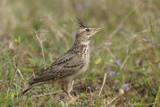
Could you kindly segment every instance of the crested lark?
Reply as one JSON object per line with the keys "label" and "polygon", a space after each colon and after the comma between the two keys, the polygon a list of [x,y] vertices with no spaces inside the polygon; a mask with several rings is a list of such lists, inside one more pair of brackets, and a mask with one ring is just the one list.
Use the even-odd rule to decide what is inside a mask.
{"label": "crested lark", "polygon": [[29,87],[25,90],[23,91],[23,95],[35,86],[41,85],[41,84],[50,82],[53,83],[60,83],[61,85],[62,90],[70,97],[72,97],[70,94],[71,91],[73,86],[74,80],[76,78],[82,74],[87,70],[89,64],[90,58],[90,47],[89,45],[90,41],[95,34],[99,31],[100,31],[100,28],[94,28],[90,27],[85,24],[80,20],[77,18],[79,22],[79,28],[76,33],[76,38],[74,43],[71,49],[68,50],[65,54],[60,57],[49,67],[40,74],[40,75],[29,82]]}

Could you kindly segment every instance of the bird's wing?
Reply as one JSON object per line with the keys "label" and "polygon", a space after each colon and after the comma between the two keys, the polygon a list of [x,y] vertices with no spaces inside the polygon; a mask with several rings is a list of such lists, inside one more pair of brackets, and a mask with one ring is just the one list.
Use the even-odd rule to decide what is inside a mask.
{"label": "bird's wing", "polygon": [[35,83],[47,81],[51,80],[55,80],[66,77],[72,75],[84,65],[85,61],[81,58],[79,58],[79,56],[75,54],[70,53],[66,53],[68,54],[65,54],[59,58],[48,68],[43,72],[42,73],[42,74],[31,81],[30,84],[34,84]]}

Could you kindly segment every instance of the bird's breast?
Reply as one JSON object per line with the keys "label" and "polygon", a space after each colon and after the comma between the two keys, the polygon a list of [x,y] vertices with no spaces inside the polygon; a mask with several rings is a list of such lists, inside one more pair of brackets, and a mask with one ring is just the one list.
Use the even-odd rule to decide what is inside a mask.
{"label": "bird's breast", "polygon": [[89,65],[90,59],[90,47],[88,45],[84,50],[83,55],[82,56],[85,61],[84,66],[82,68],[81,72],[84,73],[87,69]]}
{"label": "bird's breast", "polygon": [[88,46],[84,46],[84,47],[80,49],[82,50],[78,52],[80,53],[76,54],[83,59],[81,60],[84,60],[84,62],[81,68],[74,73],[74,74],[69,76],[64,79],[66,81],[71,81],[80,76],[84,73],[85,73],[89,65],[90,59],[90,47]]}
{"label": "bird's breast", "polygon": [[90,48],[88,45],[87,47],[83,49],[82,54],[82,58],[84,61],[83,67],[78,71],[76,73],[74,77],[75,78],[81,75],[85,72],[86,72],[89,65],[90,59]]}

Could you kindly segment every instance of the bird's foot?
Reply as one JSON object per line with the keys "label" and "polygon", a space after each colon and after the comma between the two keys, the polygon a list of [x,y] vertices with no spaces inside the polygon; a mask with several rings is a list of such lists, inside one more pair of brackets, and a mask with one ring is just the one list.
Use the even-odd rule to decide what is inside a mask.
{"label": "bird's foot", "polygon": [[73,99],[73,98],[69,92],[67,95],[67,96],[72,99]]}

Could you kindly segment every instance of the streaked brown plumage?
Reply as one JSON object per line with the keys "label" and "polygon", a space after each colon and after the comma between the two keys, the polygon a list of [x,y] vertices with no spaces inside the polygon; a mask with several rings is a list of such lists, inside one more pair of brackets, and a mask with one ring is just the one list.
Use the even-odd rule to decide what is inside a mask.
{"label": "streaked brown plumage", "polygon": [[60,57],[48,68],[42,72],[43,73],[29,82],[29,87],[25,90],[23,91],[23,95],[35,86],[50,82],[53,83],[60,83],[62,86],[62,90],[66,93],[71,97],[70,93],[72,89],[74,81],[74,79],[84,73],[87,69],[89,64],[90,54],[90,49],[89,44],[92,37],[99,31],[100,31],[100,28],[93,28],[89,27],[82,22],[82,21],[78,19],[79,21],[80,28],[77,30],[76,37],[75,41],[71,49],[68,50],[65,54]]}

